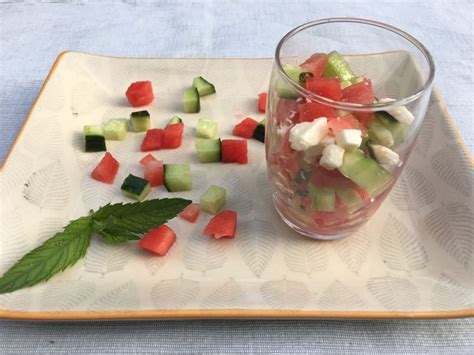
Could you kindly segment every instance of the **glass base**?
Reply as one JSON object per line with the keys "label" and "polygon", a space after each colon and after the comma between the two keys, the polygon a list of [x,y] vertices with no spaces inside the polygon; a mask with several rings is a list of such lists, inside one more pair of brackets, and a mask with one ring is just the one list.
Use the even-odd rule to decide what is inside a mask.
{"label": "glass base", "polygon": [[274,204],[275,208],[282,219],[290,228],[299,234],[313,239],[320,240],[335,240],[345,238],[351,235],[351,233],[329,234],[322,234],[307,230],[303,229],[292,222],[279,210],[277,201],[273,196]]}

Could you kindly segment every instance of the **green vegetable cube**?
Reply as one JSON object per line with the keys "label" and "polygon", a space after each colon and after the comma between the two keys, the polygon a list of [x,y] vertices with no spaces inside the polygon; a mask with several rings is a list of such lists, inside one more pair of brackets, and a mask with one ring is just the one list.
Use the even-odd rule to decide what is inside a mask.
{"label": "green vegetable cube", "polygon": [[150,185],[148,181],[142,178],[129,174],[121,186],[121,190],[124,196],[140,201],[141,201],[148,195],[151,190]]}
{"label": "green vegetable cube", "polygon": [[111,140],[118,140],[120,141],[125,139],[128,131],[128,120],[126,119],[113,119],[109,121],[108,121],[104,128],[104,134],[106,139]]}
{"label": "green vegetable cube", "polygon": [[197,154],[198,158],[201,163],[206,163],[221,162],[221,143],[220,139],[198,139],[195,145],[196,146]]}
{"label": "green vegetable cube", "polygon": [[223,209],[226,203],[226,189],[215,185],[211,185],[200,199],[200,205],[201,209],[211,214],[216,214],[222,209]]}
{"label": "green vegetable cube", "polygon": [[196,129],[196,135],[200,138],[204,138],[211,139],[215,137],[217,135],[218,131],[218,122],[210,119],[201,118],[198,122]]}
{"label": "green vegetable cube", "polygon": [[144,110],[145,111],[140,111],[131,113],[131,117],[130,118],[132,127],[134,132],[145,132],[149,129],[151,128],[151,124],[150,115],[148,111]]}

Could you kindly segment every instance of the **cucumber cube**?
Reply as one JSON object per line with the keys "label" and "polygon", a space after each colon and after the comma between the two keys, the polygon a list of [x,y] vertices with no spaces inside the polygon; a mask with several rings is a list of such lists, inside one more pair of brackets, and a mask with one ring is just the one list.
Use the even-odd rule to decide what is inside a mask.
{"label": "cucumber cube", "polygon": [[182,123],[182,119],[180,117],[176,116],[175,116],[171,118],[168,123],[167,126],[171,126],[170,125]]}
{"label": "cucumber cube", "polygon": [[392,116],[388,112],[382,111],[377,113],[376,114],[376,118],[391,132],[393,139],[393,143],[394,141],[393,147],[400,145],[404,141],[409,129],[409,125],[398,121]]}
{"label": "cucumber cube", "polygon": [[[276,87],[277,95],[281,98],[295,99],[299,96],[297,92],[282,78],[277,79]],[[284,65],[283,69],[288,76],[296,83],[299,83],[300,75],[302,73],[302,69],[298,66]]]}
{"label": "cucumber cube", "polygon": [[312,208],[318,211],[325,212],[331,212],[335,211],[335,207],[336,199],[335,192],[334,188],[324,187],[317,187],[312,184],[308,185],[308,190],[312,198]]}
{"label": "cucumber cube", "polygon": [[88,136],[104,136],[104,131],[101,125],[85,125],[83,128],[83,132],[85,137]]}
{"label": "cucumber cube", "polygon": [[259,123],[256,127],[253,134],[253,138],[263,143],[265,142],[265,120],[263,120],[259,122]]}
{"label": "cucumber cube", "polygon": [[186,89],[183,95],[183,100],[184,112],[189,113],[198,113],[200,110],[200,99],[199,94],[196,88],[192,87],[194,88]]}
{"label": "cucumber cube", "polygon": [[141,201],[148,195],[151,190],[150,183],[146,180],[142,178],[129,174],[122,184],[121,189],[124,196],[140,201]]}
{"label": "cucumber cube", "polygon": [[368,125],[368,131],[370,139],[375,143],[388,147],[394,146],[394,139],[392,133],[377,117],[371,121]]}
{"label": "cucumber cube", "polygon": [[328,54],[328,58],[323,75],[325,77],[336,77],[343,81],[349,81],[354,83],[355,77],[349,65],[342,55],[335,51],[333,51]]}
{"label": "cucumber cube", "polygon": [[203,78],[203,77],[200,76],[193,79],[193,86],[198,92],[199,96],[204,96],[212,94],[216,92],[215,87],[215,86]]}
{"label": "cucumber cube", "polygon": [[169,192],[188,191],[192,190],[192,179],[189,165],[185,164],[164,164],[164,184],[166,188]]}
{"label": "cucumber cube", "polygon": [[196,146],[197,154],[198,158],[201,163],[205,163],[220,162],[221,160],[221,143],[220,139],[198,139],[195,145]]}
{"label": "cucumber cube", "polygon": [[108,121],[104,128],[104,134],[106,139],[111,140],[118,140],[120,141],[125,139],[128,131],[128,120],[126,119],[113,119],[109,121]]}
{"label": "cucumber cube", "polygon": [[345,187],[337,187],[335,190],[336,194],[344,204],[347,208],[350,213],[354,212],[361,208],[363,205],[363,201],[358,192],[351,188]]}
{"label": "cucumber cube", "polygon": [[218,213],[222,209],[223,209],[226,203],[226,189],[215,185],[211,185],[200,199],[200,205],[201,209],[209,213],[214,215]]}
{"label": "cucumber cube", "polygon": [[197,137],[202,138],[211,139],[215,137],[217,135],[218,131],[218,122],[210,119],[201,118],[198,122],[196,128],[196,133]]}
{"label": "cucumber cube", "polygon": [[151,128],[151,126],[150,115],[148,111],[144,110],[145,111],[140,111],[131,113],[131,117],[130,118],[132,127],[134,132],[144,132]]}

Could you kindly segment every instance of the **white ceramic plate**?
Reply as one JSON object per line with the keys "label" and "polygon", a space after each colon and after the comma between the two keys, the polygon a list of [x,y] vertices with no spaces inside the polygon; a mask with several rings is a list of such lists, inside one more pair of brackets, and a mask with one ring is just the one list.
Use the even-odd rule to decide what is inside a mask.
{"label": "white ceramic plate", "polygon": [[[144,135],[130,133],[126,141],[109,143],[109,149],[122,165],[114,186],[105,185],[90,179],[90,173],[101,157],[102,153],[83,153],[82,132],[83,124],[100,123],[112,118],[129,116],[131,110],[123,93],[132,81],[152,79],[157,99],[148,107],[155,127],[162,127],[174,113],[183,117],[186,126],[183,146],[177,150],[160,151],[155,154],[166,162],[191,163],[194,188],[190,193],[170,194],[162,188],[154,189],[149,198],[175,195],[197,200],[209,184],[215,183],[228,188],[228,207],[239,212],[237,237],[233,240],[214,240],[202,236],[201,232],[210,217],[203,212],[195,225],[176,219],[170,223],[177,233],[178,241],[166,257],[154,257],[139,250],[134,243],[112,246],[94,239],[84,260],[44,284],[0,296],[0,317],[18,319],[96,319],[216,317],[319,318],[433,318],[473,316],[473,169],[469,154],[465,151],[439,95],[435,91],[415,150],[403,175],[381,208],[361,231],[346,240],[320,242],[302,238],[288,229],[274,211],[266,175],[263,143],[249,139],[249,164],[245,166],[229,164],[199,165],[194,152],[194,126],[198,117],[220,120],[222,138],[231,137],[232,127],[245,117],[264,118],[256,110],[256,94],[266,90],[271,64],[271,59],[127,59],[68,52],[58,58],[0,173],[0,273],[4,272],[27,251],[37,246],[71,220],[109,202],[125,201],[118,187],[129,172],[141,175],[139,146]],[[180,103],[182,92],[198,74],[216,84],[217,94],[202,99],[202,112],[194,115],[183,114]]]}

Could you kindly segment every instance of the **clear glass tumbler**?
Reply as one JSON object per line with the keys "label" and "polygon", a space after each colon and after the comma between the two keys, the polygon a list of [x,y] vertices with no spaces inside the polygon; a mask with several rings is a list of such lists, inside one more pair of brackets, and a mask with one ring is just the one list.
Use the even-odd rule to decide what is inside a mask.
{"label": "clear glass tumbler", "polygon": [[435,71],[432,57],[426,48],[414,37],[394,27],[375,21],[353,18],[332,18],[311,22],[297,27],[284,36],[277,46],[268,95],[265,139],[267,167],[272,188],[275,207],[285,222],[298,233],[317,239],[335,239],[348,236],[360,227],[374,214],[393,186],[406,164],[426,112]]}

